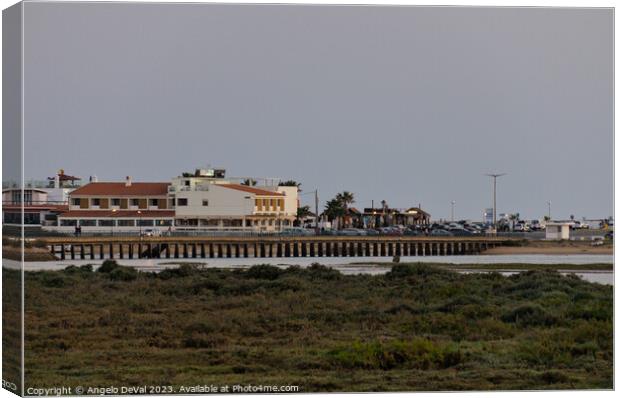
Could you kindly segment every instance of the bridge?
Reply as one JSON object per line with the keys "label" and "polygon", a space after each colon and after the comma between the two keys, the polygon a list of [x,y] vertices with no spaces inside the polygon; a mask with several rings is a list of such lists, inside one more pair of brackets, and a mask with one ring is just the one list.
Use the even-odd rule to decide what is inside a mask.
{"label": "bridge", "polygon": [[284,237],[278,235],[267,237],[83,237],[52,237],[43,239],[51,253],[59,259],[95,259],[192,258],[259,258],[282,257],[355,257],[438,256],[479,254],[485,250],[516,240],[512,238],[492,237],[426,237],[360,236],[356,237],[312,236]]}

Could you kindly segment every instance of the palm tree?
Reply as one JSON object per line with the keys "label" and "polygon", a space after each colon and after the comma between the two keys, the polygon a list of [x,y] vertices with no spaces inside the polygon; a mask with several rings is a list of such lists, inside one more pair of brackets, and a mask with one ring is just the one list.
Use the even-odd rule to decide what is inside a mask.
{"label": "palm tree", "polygon": [[300,207],[297,209],[296,220],[298,223],[302,220],[306,218],[312,214],[310,210],[310,207],[308,205]]}
{"label": "palm tree", "polygon": [[509,218],[511,222],[511,229],[514,230],[515,225],[515,221],[517,221],[519,216],[517,215],[519,214],[510,214]]}
{"label": "palm tree", "polygon": [[257,184],[256,180],[249,178],[242,181],[244,182],[241,182],[241,185],[254,186]]}
{"label": "palm tree", "polygon": [[341,203],[344,210],[344,213],[343,218],[347,217],[349,213],[348,209],[350,204],[354,203],[355,202],[353,193],[347,191],[343,191],[342,193],[337,194],[336,199],[338,201]]}
{"label": "palm tree", "polygon": [[332,199],[326,203],[325,209],[324,213],[328,220],[331,222],[343,216],[345,212],[342,202],[336,199]]}
{"label": "palm tree", "polygon": [[287,180],[279,183],[278,186],[295,186],[299,188],[301,185],[301,183],[299,183],[293,180]]}

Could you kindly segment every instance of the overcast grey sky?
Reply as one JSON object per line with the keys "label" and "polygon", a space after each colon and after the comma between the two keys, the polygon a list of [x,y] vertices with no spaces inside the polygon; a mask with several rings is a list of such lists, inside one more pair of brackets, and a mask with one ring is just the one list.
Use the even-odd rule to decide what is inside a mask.
{"label": "overcast grey sky", "polygon": [[499,180],[498,212],[520,212],[522,217],[537,218],[547,214],[547,199],[553,202],[553,217],[605,217],[612,214],[613,132],[612,49],[613,13],[611,9],[469,8],[159,4],[91,4],[27,3],[25,7],[25,177],[37,179],[52,175],[59,168],[85,178],[96,174],[100,180],[119,180],[130,174],[135,180],[164,181],[185,171],[209,164],[226,167],[229,175],[251,175],[299,180],[306,192],[318,187],[322,201],[345,189],[354,192],[360,209],[385,199],[394,208],[420,204],[436,218],[449,217],[451,200],[456,201],[456,217],[479,219],[492,200],[491,180],[483,174],[493,171],[509,173]]}

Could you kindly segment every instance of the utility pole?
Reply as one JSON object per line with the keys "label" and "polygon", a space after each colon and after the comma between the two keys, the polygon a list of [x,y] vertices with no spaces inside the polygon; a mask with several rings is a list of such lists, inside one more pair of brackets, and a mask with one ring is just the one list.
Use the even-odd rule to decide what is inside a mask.
{"label": "utility pole", "polygon": [[315,235],[319,235],[319,231],[318,220],[319,216],[318,209],[318,205],[319,201],[318,196],[318,189],[316,189],[314,193],[315,193]]}
{"label": "utility pole", "polygon": [[456,202],[453,199],[451,202],[451,222],[454,222],[454,206]]}
{"label": "utility pole", "polygon": [[497,230],[497,213],[496,200],[496,196],[497,178],[506,175],[506,173],[495,173],[491,174],[487,174],[485,175],[493,178],[493,225],[496,230]]}

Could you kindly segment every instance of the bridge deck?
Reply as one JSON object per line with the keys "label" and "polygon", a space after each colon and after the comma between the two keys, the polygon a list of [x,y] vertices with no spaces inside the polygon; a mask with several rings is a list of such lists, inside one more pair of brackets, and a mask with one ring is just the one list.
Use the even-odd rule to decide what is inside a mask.
{"label": "bridge deck", "polygon": [[148,258],[233,258],[298,257],[411,256],[476,254],[489,248],[504,244],[514,239],[490,237],[422,237],[360,236],[356,237],[312,236],[292,237],[271,236],[267,237],[101,237],[62,237],[46,238],[45,241],[52,254],[62,259],[96,259],[117,258],[121,259]]}

